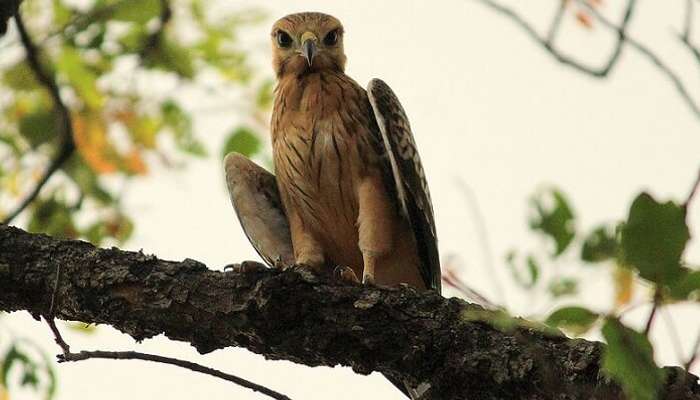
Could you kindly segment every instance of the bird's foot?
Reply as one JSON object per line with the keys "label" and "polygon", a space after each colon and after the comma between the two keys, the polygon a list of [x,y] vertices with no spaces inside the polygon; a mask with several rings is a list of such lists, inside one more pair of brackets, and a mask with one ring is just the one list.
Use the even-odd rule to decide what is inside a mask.
{"label": "bird's foot", "polygon": [[362,283],[366,285],[369,285],[376,286],[375,281],[374,274],[370,274],[365,272],[363,275]]}
{"label": "bird's foot", "polygon": [[259,271],[266,270],[268,267],[260,262],[247,260],[249,261],[243,261],[240,263],[229,264],[224,267],[225,272],[229,271],[242,273]]}
{"label": "bird's foot", "polygon": [[337,279],[343,281],[355,283],[359,284],[360,281],[355,273],[352,268],[345,266],[336,266],[333,272],[333,276]]}
{"label": "bird's foot", "polygon": [[297,263],[285,269],[286,270],[290,270],[295,272],[301,276],[305,281],[310,282],[314,282],[318,280],[317,276],[320,272],[319,268],[303,263]]}

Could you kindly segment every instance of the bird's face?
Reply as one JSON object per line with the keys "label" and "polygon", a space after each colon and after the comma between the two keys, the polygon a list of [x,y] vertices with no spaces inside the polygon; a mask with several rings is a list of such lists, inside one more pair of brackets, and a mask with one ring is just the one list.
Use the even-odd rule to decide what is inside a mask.
{"label": "bird's face", "polygon": [[282,77],[291,74],[299,76],[312,72],[328,70],[343,71],[346,59],[343,48],[343,28],[340,22],[332,16],[320,13],[305,12],[286,16],[278,20],[273,26],[271,34],[273,54],[273,66],[278,77]]}

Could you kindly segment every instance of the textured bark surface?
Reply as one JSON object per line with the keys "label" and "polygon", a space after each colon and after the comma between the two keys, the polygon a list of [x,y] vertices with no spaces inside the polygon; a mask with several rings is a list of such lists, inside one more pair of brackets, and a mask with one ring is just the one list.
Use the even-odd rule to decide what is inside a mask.
{"label": "textured bark surface", "polygon": [[[600,361],[603,344],[541,332],[524,324],[514,329],[500,330],[477,318],[484,310],[457,299],[445,299],[434,293],[419,293],[408,287],[390,290],[339,283],[324,278],[304,277],[293,271],[262,270],[242,273],[211,271],[195,260],[167,261],[138,252],[96,248],[86,242],[57,240],[44,235],[29,234],[13,227],[0,226],[0,311],[26,310],[37,316],[49,312],[54,285],[59,276],[53,311],[58,318],[110,325],[140,340],[163,333],[171,339],[189,342],[203,353],[230,346],[241,346],[271,359],[285,359],[307,365],[345,365],[364,375],[374,370],[412,383],[431,382],[430,399],[622,399],[619,388],[600,373]],[[697,377],[677,368],[667,368],[669,377],[663,399],[700,399]]]}

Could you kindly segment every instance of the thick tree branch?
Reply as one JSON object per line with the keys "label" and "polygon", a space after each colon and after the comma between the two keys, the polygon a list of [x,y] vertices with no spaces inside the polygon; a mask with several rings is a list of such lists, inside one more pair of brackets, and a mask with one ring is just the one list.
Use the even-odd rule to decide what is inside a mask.
{"label": "thick tree branch", "polygon": [[[58,318],[111,325],[139,340],[162,334],[174,340],[188,341],[202,353],[230,346],[241,346],[272,359],[284,359],[312,366],[347,365],[363,375],[375,370],[410,383],[429,382],[431,386],[428,393],[430,399],[623,399],[619,387],[605,377],[600,370],[602,344],[544,332],[527,324],[508,330],[500,330],[488,323],[488,312],[457,299],[445,299],[434,293],[419,293],[408,287],[391,290],[333,282],[322,278],[305,278],[293,271],[264,270],[226,273],[208,270],[203,264],[190,259],[180,262],[166,261],[138,252],[96,248],[86,242],[57,240],[43,235],[29,234],[17,228],[0,225],[0,311],[26,310],[35,315],[45,314],[49,309],[58,265],[61,269],[54,310]],[[668,378],[663,399],[700,399],[700,388],[696,377],[679,368],[667,368]]]}

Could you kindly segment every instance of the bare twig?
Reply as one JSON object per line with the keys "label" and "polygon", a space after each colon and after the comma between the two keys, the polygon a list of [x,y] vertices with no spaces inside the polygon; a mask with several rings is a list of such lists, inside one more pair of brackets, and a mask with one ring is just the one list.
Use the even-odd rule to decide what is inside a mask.
{"label": "bare twig", "polygon": [[691,96],[684,84],[676,72],[671,69],[659,56],[647,47],[625,33],[623,27],[618,27],[585,1],[577,0],[577,2],[583,6],[600,22],[607,27],[618,32],[625,41],[630,46],[646,57],[653,64],[668,78],[696,117],[700,119],[700,107]]}
{"label": "bare twig", "polygon": [[464,194],[471,212],[474,224],[477,230],[477,235],[482,249],[484,264],[487,270],[486,273],[491,279],[493,287],[498,300],[501,306],[505,306],[506,301],[505,292],[498,277],[495,273],[496,269],[493,260],[493,253],[489,238],[489,235],[486,227],[485,218],[479,206],[475,195],[468,185],[461,179],[457,179],[457,183]]}
{"label": "bare twig", "polygon": [[183,360],[167,357],[130,351],[122,352],[94,351],[82,351],[78,353],[71,353],[70,347],[64,339],[56,325],[53,317],[43,317],[49,326],[54,336],[54,340],[62,350],[62,354],[57,355],[58,362],[79,361],[90,359],[136,359],[168,364],[177,366],[219,378],[239,385],[252,390],[266,395],[275,399],[286,400],[290,400],[289,397],[263,386],[233,375],[227,374],[215,369],[203,366],[199,364]]}
{"label": "bare twig", "polygon": [[656,316],[659,307],[660,307],[662,299],[661,298],[661,294],[658,289],[654,292],[653,305],[646,323],[645,326],[644,333],[647,337],[649,333]]}
{"label": "bare twig", "polygon": [[551,47],[557,35],[566,10],[568,0],[559,0],[559,5],[556,12],[549,29],[548,33],[546,37],[546,41]]}
{"label": "bare twig", "polygon": [[67,353],[57,356],[59,362],[72,362],[93,359],[134,360],[143,360],[172,365],[219,378],[247,388],[278,400],[290,400],[290,398],[280,393],[242,378],[211,368],[195,363],[183,360],[155,355],[131,351],[118,352],[104,351],[82,351],[78,353]]}
{"label": "bare twig", "polygon": [[697,338],[691,354],[691,356],[685,364],[684,367],[686,371],[690,371],[690,370],[695,362],[700,356],[700,333]]}
{"label": "bare twig", "polygon": [[54,336],[55,343],[62,349],[63,354],[70,354],[70,347],[67,343],[63,338],[55,323],[55,319],[52,317],[48,317],[44,316],[45,320],[49,326]]}
{"label": "bare twig", "polygon": [[510,8],[493,0],[476,0],[510,19],[524,30],[526,34],[538,43],[558,61],[583,73],[598,78],[606,78],[619,61],[623,48],[628,45],[646,57],[671,83],[695,116],[700,119],[700,107],[687,90],[685,85],[676,72],[669,67],[659,56],[647,47],[627,34],[626,30],[636,4],[635,0],[628,1],[622,20],[618,25],[611,22],[587,2],[582,0],[576,0],[578,4],[584,7],[600,22],[607,28],[617,33],[617,40],[613,51],[603,67],[596,68],[586,65],[562,53],[552,45],[550,40],[540,36],[533,26],[520,15]]}
{"label": "bare twig", "polygon": [[685,201],[682,205],[682,206],[686,211],[687,213],[687,210],[694,198],[700,187],[700,171],[698,171],[698,174]]}
{"label": "bare twig", "polygon": [[36,78],[48,91],[54,103],[54,109],[59,119],[58,124],[60,134],[62,138],[62,142],[56,154],[41,177],[36,184],[34,188],[24,199],[2,222],[2,224],[8,224],[24,210],[39,194],[54,173],[59,170],[64,163],[68,160],[75,150],[75,144],[73,138],[73,130],[70,113],[61,98],[59,88],[51,74],[46,71],[42,65],[39,58],[39,51],[27,31],[21,16],[20,11],[14,16],[21,42],[25,50],[28,63]]}
{"label": "bare twig", "polygon": [[539,44],[547,51],[558,61],[588,75],[598,78],[602,78],[607,77],[617,63],[622,52],[625,42],[625,30],[631,19],[632,13],[636,4],[636,0],[628,0],[625,12],[618,31],[618,38],[612,53],[604,65],[600,67],[592,67],[584,64],[562,53],[552,45],[554,38],[549,37],[545,38],[541,37],[534,27],[520,15],[512,9],[493,0],[476,0],[497,12],[509,18],[523,29],[533,40]]}

